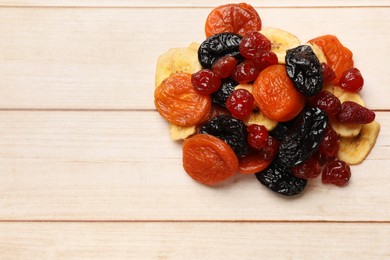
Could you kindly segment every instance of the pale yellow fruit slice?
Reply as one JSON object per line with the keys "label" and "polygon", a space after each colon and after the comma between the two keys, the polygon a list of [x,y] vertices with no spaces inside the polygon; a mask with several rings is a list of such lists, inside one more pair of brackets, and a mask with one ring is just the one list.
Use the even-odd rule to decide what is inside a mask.
{"label": "pale yellow fruit slice", "polygon": [[348,138],[346,137],[340,137],[340,145],[338,154],[338,158],[344,161],[349,164],[353,165],[361,163],[368,155],[372,149],[376,142],[380,129],[380,124],[376,121],[368,124],[363,125],[360,132],[357,136]]}
{"label": "pale yellow fruit slice", "polygon": [[180,126],[172,124],[169,124],[169,135],[171,139],[175,141],[182,140],[196,133],[196,126]]}
{"label": "pale yellow fruit slice", "polygon": [[299,38],[289,32],[277,28],[269,27],[265,27],[259,32],[268,38],[271,42],[272,46],[271,47],[271,51],[275,53],[277,55],[279,64],[285,64],[285,60],[286,52],[289,49],[295,48],[301,44]]}

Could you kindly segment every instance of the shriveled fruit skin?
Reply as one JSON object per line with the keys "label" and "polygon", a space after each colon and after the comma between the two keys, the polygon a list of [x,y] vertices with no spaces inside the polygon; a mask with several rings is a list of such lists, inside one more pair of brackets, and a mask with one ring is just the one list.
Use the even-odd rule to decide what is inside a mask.
{"label": "shriveled fruit skin", "polygon": [[367,124],[373,122],[375,118],[375,112],[363,106],[362,106],[355,102],[351,101],[345,101],[341,106],[341,110],[339,114],[337,115],[337,119],[342,123],[364,124]]}
{"label": "shriveled fruit skin", "polygon": [[200,133],[212,135],[217,137],[225,141],[231,147],[238,157],[241,157],[248,153],[247,134],[247,130],[245,124],[240,120],[232,117],[228,115],[221,115],[212,119],[204,124],[200,129]]}
{"label": "shriveled fruit skin", "polygon": [[302,164],[316,152],[323,138],[328,122],[328,118],[326,112],[316,107],[307,109],[298,116],[294,123],[294,128],[290,130],[280,143],[279,150],[277,157],[280,162],[287,166],[296,166]]}
{"label": "shriveled fruit skin", "polygon": [[230,78],[228,78],[222,80],[221,87],[215,92],[211,95],[213,103],[226,108],[226,102],[228,98],[233,92],[235,88],[238,84],[236,81]]}
{"label": "shriveled fruit skin", "polygon": [[253,95],[257,104],[262,112],[269,118],[276,121],[281,122],[289,121],[298,115],[304,107],[306,100],[304,96],[296,90],[291,80],[288,76],[284,65],[273,65],[264,69],[258,76],[253,85]]}
{"label": "shriveled fruit skin", "polygon": [[257,179],[265,186],[271,190],[285,196],[291,196],[299,194],[303,191],[307,184],[307,180],[298,178],[293,175],[290,168],[286,166],[278,160],[274,160],[268,168],[263,171],[259,172],[255,174]]}
{"label": "shriveled fruit skin", "polygon": [[349,181],[351,176],[351,172],[350,167],[348,164],[343,161],[339,160],[335,160],[329,162],[325,164],[322,174],[322,182],[328,184],[333,184],[338,186],[342,186],[346,185]]}
{"label": "shriveled fruit skin", "polygon": [[320,92],[323,86],[323,72],[321,64],[317,57],[314,53],[311,47],[307,45],[301,45],[297,47],[289,50],[287,50],[285,60],[286,58],[286,70],[288,75],[292,80],[296,89],[301,93],[306,96],[310,97],[315,95]]}
{"label": "shriveled fruit skin", "polygon": [[231,147],[222,140],[214,136],[202,134],[197,134],[183,141],[183,166],[186,172],[195,180],[206,185],[216,185],[234,175],[238,168],[238,160]]}
{"label": "shriveled fruit skin", "polygon": [[181,126],[191,126],[201,122],[204,117],[210,112],[211,106],[211,98],[208,96],[198,94],[191,83],[191,74],[185,73],[173,73],[155,89],[154,96],[154,102],[157,109],[161,116],[169,122]]}
{"label": "shriveled fruit skin", "polygon": [[211,36],[202,42],[198,50],[198,57],[199,61],[203,68],[211,69],[215,61],[224,56],[232,56],[239,60],[242,60],[242,56],[240,54],[239,49],[239,45],[243,37],[237,34],[225,32]]}
{"label": "shriveled fruit skin", "polygon": [[256,11],[251,5],[244,3],[237,3],[232,4],[228,4],[219,6],[213,9],[208,16],[206,20],[205,27],[205,31],[207,38],[215,34],[223,32],[233,32],[244,36],[246,33],[254,31],[259,31],[262,25],[260,17]]}
{"label": "shriveled fruit skin", "polygon": [[332,35],[324,35],[315,38],[309,41],[311,44],[315,44],[321,48],[325,55],[329,66],[332,68],[336,75],[336,77],[334,81],[337,86],[344,71],[348,69],[353,68],[354,64],[352,52],[342,44],[336,36]]}

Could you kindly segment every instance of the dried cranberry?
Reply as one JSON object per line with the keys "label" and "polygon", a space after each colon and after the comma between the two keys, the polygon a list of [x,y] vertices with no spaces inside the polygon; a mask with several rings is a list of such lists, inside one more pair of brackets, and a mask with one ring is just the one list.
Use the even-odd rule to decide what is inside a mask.
{"label": "dried cranberry", "polygon": [[264,125],[252,124],[247,127],[248,133],[248,144],[252,147],[256,149],[260,149],[268,145],[268,132]]}
{"label": "dried cranberry", "polygon": [[263,156],[265,157],[261,158],[265,160],[270,160],[274,158],[275,158],[276,154],[278,153],[279,143],[277,139],[269,135],[268,138],[268,144],[260,149],[259,151],[262,152]]}
{"label": "dried cranberry", "polygon": [[274,52],[268,51],[261,51],[263,52],[259,52],[254,56],[253,61],[257,69],[260,71],[264,69],[269,66],[278,64],[278,60],[277,56]]}
{"label": "dried cranberry", "polygon": [[325,130],[325,133],[321,143],[320,144],[319,148],[319,152],[322,158],[326,159],[329,158],[334,158],[337,156],[339,148],[339,138],[337,134],[332,128],[328,126]]}
{"label": "dried cranberry", "polygon": [[231,76],[238,62],[237,59],[231,56],[224,56],[215,61],[213,65],[212,66],[212,70],[221,78],[227,78]]}
{"label": "dried cranberry", "polygon": [[293,175],[298,178],[305,179],[313,179],[318,177],[321,173],[321,167],[318,156],[313,155],[311,158],[302,164],[291,168],[292,172]]}
{"label": "dried cranberry", "polygon": [[256,54],[260,51],[270,51],[271,49],[271,43],[266,36],[265,36],[258,32],[254,31],[255,32],[251,32],[244,36],[240,43],[239,48],[241,55],[248,59],[253,59]]}
{"label": "dried cranberry", "polygon": [[336,75],[334,71],[330,66],[323,62],[321,65],[323,70],[324,84],[332,82],[336,77]]}
{"label": "dried cranberry", "polygon": [[221,85],[221,81],[219,77],[212,71],[208,69],[204,69],[192,74],[191,80],[192,84],[197,92],[204,95],[208,95],[212,93],[213,93],[219,89]]}
{"label": "dried cranberry", "polygon": [[370,123],[375,120],[375,113],[371,110],[356,103],[352,101],[345,101],[341,106],[341,110],[339,114],[337,115],[337,119],[342,123],[367,124]]}
{"label": "dried cranberry", "polygon": [[340,81],[340,87],[345,90],[352,92],[359,92],[362,88],[364,84],[364,80],[362,76],[360,71],[356,68],[352,68],[347,70],[342,74]]}
{"label": "dried cranberry", "polygon": [[339,99],[336,96],[329,92],[324,90],[319,93],[311,99],[310,104],[310,105],[314,107],[318,107],[323,110],[329,115],[336,115],[340,112],[341,108],[341,104]]}
{"label": "dried cranberry", "polygon": [[343,161],[339,160],[333,160],[335,161],[330,161],[325,164],[322,174],[322,182],[328,184],[333,184],[339,186],[343,186],[348,183],[349,180],[351,176],[351,172],[350,167],[348,164]]}
{"label": "dried cranberry", "polygon": [[253,81],[256,79],[260,72],[251,60],[246,60],[241,63],[237,65],[233,73],[232,78],[236,81],[240,83],[248,83]]}
{"label": "dried cranberry", "polygon": [[248,91],[245,89],[238,89],[233,91],[233,92],[228,98],[226,102],[226,107],[231,113],[234,117],[239,119],[243,119],[250,115],[254,106],[254,98],[252,94]]}

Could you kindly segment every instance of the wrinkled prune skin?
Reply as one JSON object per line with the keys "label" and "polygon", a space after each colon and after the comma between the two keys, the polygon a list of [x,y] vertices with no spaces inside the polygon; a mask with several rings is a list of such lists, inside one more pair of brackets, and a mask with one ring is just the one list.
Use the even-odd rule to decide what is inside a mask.
{"label": "wrinkled prune skin", "polygon": [[291,196],[296,195],[302,192],[306,186],[308,180],[298,178],[293,175],[290,168],[284,165],[278,160],[274,160],[268,168],[262,171],[255,174],[257,179],[264,185],[273,191],[286,196]]}
{"label": "wrinkled prune skin", "polygon": [[232,56],[238,59],[238,60],[242,60],[242,56],[240,54],[239,49],[239,45],[243,37],[234,33],[226,32],[216,34],[206,39],[200,46],[198,52],[198,57],[199,61],[203,68],[211,69],[214,62],[219,58],[225,56]]}
{"label": "wrinkled prune skin", "polygon": [[212,100],[212,102],[226,108],[226,101],[230,95],[234,90],[234,89],[238,84],[236,81],[230,78],[222,80],[221,86],[218,91],[214,92],[211,96]]}
{"label": "wrinkled prune skin", "polygon": [[328,123],[328,117],[326,112],[317,107],[314,107],[303,110],[294,121],[294,127],[286,134],[282,140],[281,140],[277,157],[285,166],[290,167],[299,165],[303,163],[313,155],[317,151],[322,140]]}
{"label": "wrinkled prune skin", "polygon": [[276,127],[272,130],[271,130],[269,134],[274,137],[279,141],[283,140],[283,138],[287,135],[290,130],[291,127],[293,123],[293,120],[285,122],[279,122]]}
{"label": "wrinkled prune skin", "polygon": [[323,70],[320,62],[314,53],[311,47],[307,45],[301,45],[297,47],[289,50],[287,50],[285,58],[286,64],[286,72],[293,82],[296,89],[301,93],[306,96],[313,96],[320,92],[323,86]]}
{"label": "wrinkled prune skin", "polygon": [[247,132],[246,125],[240,120],[233,117],[229,115],[220,115],[206,122],[200,129],[200,133],[205,134],[209,134],[217,137],[225,141],[233,150],[238,157],[242,157],[248,153],[249,149],[247,142]]}

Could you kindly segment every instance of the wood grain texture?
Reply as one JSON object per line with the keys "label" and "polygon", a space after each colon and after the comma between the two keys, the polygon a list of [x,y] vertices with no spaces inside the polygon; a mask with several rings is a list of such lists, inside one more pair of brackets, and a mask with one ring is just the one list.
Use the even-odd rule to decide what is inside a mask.
{"label": "wood grain texture", "polygon": [[163,224],[159,223],[9,223],[0,223],[0,250],[6,257],[2,260],[35,259],[207,259],[276,259],[329,259],[335,257],[345,259],[387,259],[390,255],[390,224],[306,223],[167,223]]}
{"label": "wood grain texture", "polygon": [[0,220],[64,220],[239,220],[344,220],[383,221],[390,220],[390,201],[386,195],[390,187],[390,177],[386,170],[390,153],[390,113],[378,113],[377,120],[382,123],[382,130],[376,146],[364,163],[358,166],[352,167],[353,175],[351,182],[347,187],[341,188],[331,185],[322,185],[319,179],[310,183],[308,189],[301,197],[289,199],[270,192],[261,185],[253,176],[237,176],[225,184],[215,188],[206,187],[195,182],[184,172],[181,163],[181,145],[168,139],[167,125],[156,112],[0,112],[0,163],[2,167],[2,179],[0,187]]}
{"label": "wood grain texture", "polygon": [[[210,1],[204,0],[189,0],[185,1],[179,0],[172,0],[168,1],[162,0],[150,0],[146,1],[140,0],[103,0],[99,1],[91,0],[84,0],[80,1],[74,0],[63,1],[59,0],[0,0],[0,6],[37,7],[47,6],[52,7],[68,7],[70,6],[79,7],[149,7],[153,8],[160,7],[204,7],[211,8],[220,5],[231,3],[231,1],[219,0]],[[358,7],[365,6],[369,7],[376,6],[389,6],[389,2],[386,0],[342,0],[344,1],[336,0],[319,0],[315,1],[307,0],[294,1],[286,0],[266,0],[262,1],[249,0],[244,1],[256,7],[341,7],[339,6],[348,7]]]}
{"label": "wood grain texture", "polygon": [[[205,18],[210,10],[206,8],[169,8],[162,11],[157,8],[116,8],[112,9],[76,8],[0,8],[0,108],[42,108],[67,109],[71,108],[106,109],[154,109],[153,100],[154,76],[157,57],[172,47],[183,47],[194,41],[201,42],[204,38],[203,26]],[[339,36],[340,40],[354,52],[356,65],[362,72],[366,81],[363,95],[369,107],[376,109],[389,109],[390,89],[382,87],[385,82],[390,82],[390,75],[377,68],[379,63],[382,68],[389,67],[390,51],[388,47],[389,37],[387,30],[390,26],[390,8],[319,8],[314,12],[309,8],[282,8],[260,11],[265,25],[283,28],[299,36],[303,42],[322,34],[334,34]],[[134,27],[134,21],[142,25]]]}

